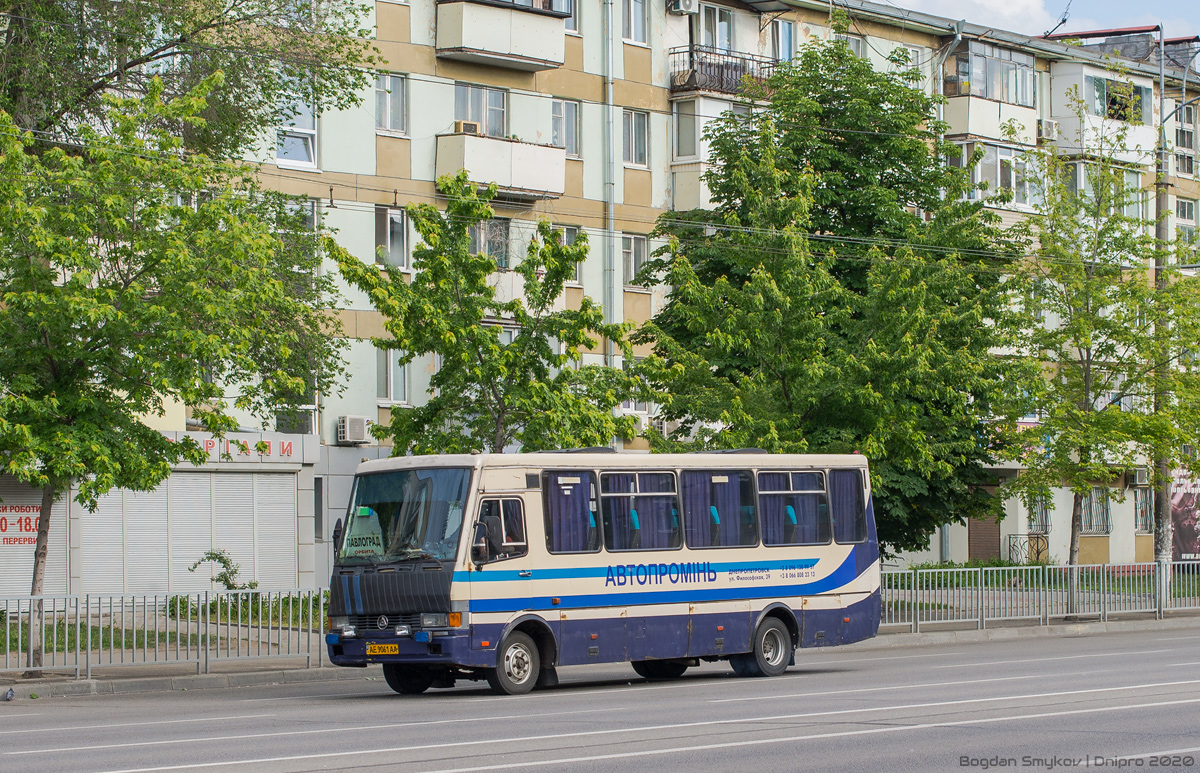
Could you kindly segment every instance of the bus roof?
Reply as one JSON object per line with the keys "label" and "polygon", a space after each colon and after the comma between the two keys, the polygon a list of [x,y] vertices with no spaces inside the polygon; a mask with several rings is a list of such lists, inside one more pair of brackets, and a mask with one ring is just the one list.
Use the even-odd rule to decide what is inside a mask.
{"label": "bus roof", "polygon": [[792,468],[831,467],[864,468],[868,466],[867,458],[860,454],[777,454],[746,452],[663,454],[605,452],[558,452],[453,454],[397,457],[362,462],[357,469],[358,474],[381,472],[387,470],[438,467],[577,469],[607,468],[646,469],[679,468]]}

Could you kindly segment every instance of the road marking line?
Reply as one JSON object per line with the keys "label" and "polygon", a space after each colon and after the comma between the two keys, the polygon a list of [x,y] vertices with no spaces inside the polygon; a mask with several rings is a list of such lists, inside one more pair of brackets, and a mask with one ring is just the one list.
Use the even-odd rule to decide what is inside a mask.
{"label": "road marking line", "polygon": [[316,699],[342,697],[373,697],[379,695],[387,695],[391,692],[381,690],[377,693],[362,692],[309,695],[286,696],[266,698],[246,699],[238,699],[242,702],[258,702],[277,701],[307,699]]}
{"label": "road marking line", "polygon": [[[916,688],[950,686],[971,684],[1047,678],[1045,674],[1026,675],[986,679],[966,680],[935,683],[921,683],[843,690],[836,690],[775,695],[761,695],[749,697],[718,699],[711,699],[709,703],[719,703],[768,700],[786,698],[797,698],[895,690]],[[1063,674],[1054,674],[1055,677],[1061,677],[1102,673],[1107,673],[1111,671],[1089,671]]]}
{"label": "road marking line", "polygon": [[[43,716],[44,713],[37,713],[16,714],[12,715],[2,715],[5,720],[12,719],[22,718],[27,717],[32,717]],[[19,731],[12,731],[15,732],[29,732],[25,730]]]}
{"label": "road marking line", "polygon": [[403,723],[394,723],[370,726],[319,728],[294,731],[282,731],[248,734],[187,738],[68,747],[23,750],[4,752],[5,756],[16,756],[122,748],[129,748],[248,739],[284,737],[299,735],[312,735],[414,727],[495,720],[524,719],[563,715],[600,713],[625,710],[620,707],[612,708],[548,712],[536,714],[460,718]]}
{"label": "road marking line", "polygon": [[1125,760],[1140,759],[1150,757],[1156,757],[1200,752],[1200,747],[1191,747],[1193,748],[1176,749],[1152,752],[1145,753],[1112,758],[1120,761]]}
{"label": "road marking line", "polygon": [[1194,661],[1192,662],[1170,664],[1166,667],[1189,666],[1196,665],[1200,665],[1200,661]]}
{"label": "road marking line", "polygon": [[1183,640],[1200,642],[1200,634],[1196,634],[1191,636],[1157,638],[1153,641],[1176,641]]}
{"label": "road marking line", "polygon": [[[956,721],[864,729],[779,738],[761,739],[705,745],[539,761],[525,761],[489,766],[429,771],[429,773],[464,773],[478,771],[566,764],[572,763],[737,747],[885,733],[1035,719],[1062,716],[1130,710],[1143,708],[1200,703],[1200,698],[1183,700],[1094,708]],[[105,773],[152,773],[160,771],[196,769],[368,755],[388,754],[412,751],[498,743],[495,739],[364,750],[320,753],[130,769],[114,770]],[[502,739],[506,742],[523,742],[619,732],[630,732],[718,724],[733,724],[750,720],[723,720],[718,721],[665,726],[508,739]],[[760,721],[768,718],[755,718]]]}
{"label": "road marking line", "polygon": [[[1128,657],[1130,653],[1123,652],[1115,653],[1100,653],[1079,655],[1011,660],[957,664],[939,666],[936,668],[953,668],[1030,663],[1101,657]],[[1165,653],[1177,651],[1170,649],[1141,651],[1137,655]]]}
{"label": "road marking line", "polygon": [[37,732],[76,731],[82,730],[105,729],[124,727],[181,723],[208,722],[271,717],[275,714],[256,714],[203,718],[198,718],[120,723],[100,725],[65,727],[44,727],[16,730],[10,730],[0,731],[0,735],[11,734],[25,734]]}
{"label": "road marking line", "polygon": [[[342,751],[320,754],[273,757],[257,760],[237,760],[225,762],[202,762],[186,765],[136,769],[140,771],[178,771],[182,769],[244,765],[256,765],[261,762],[282,762],[368,754],[384,754],[425,749],[447,749],[457,747],[476,747],[483,744],[527,743],[531,741],[554,741],[561,738],[581,738],[663,730],[681,730],[690,727],[711,727],[715,725],[736,725],[793,719],[810,719],[848,714],[868,714],[874,712],[893,712],[913,708],[936,708],[946,706],[963,706],[969,703],[985,703],[1100,693],[1168,687],[1180,687],[1185,684],[1200,684],[1200,679],[1186,679],[1182,681],[1097,688],[1082,690],[1061,690],[1054,693],[1034,693],[1026,695],[1010,695],[928,703],[913,703],[903,706],[879,706],[867,708],[848,708],[833,712],[811,712],[730,719],[717,719],[667,725],[646,725],[638,727],[615,727],[611,730],[590,730],[508,738],[483,738],[478,741],[463,741],[423,744],[385,749]],[[257,735],[222,738],[192,738],[192,742],[229,741],[238,738],[257,738],[266,735],[300,735],[324,730],[293,733],[261,733]],[[46,754],[55,751],[73,751],[77,749],[42,749],[25,751],[7,751],[6,755]],[[349,730],[373,730],[377,727],[331,727],[328,732],[345,732]],[[173,742],[145,742],[126,744],[115,744],[111,747],[139,747]],[[447,724],[453,721],[481,721],[481,717],[413,724]],[[589,712],[554,712],[552,715]],[[389,728],[397,725],[382,725]]]}

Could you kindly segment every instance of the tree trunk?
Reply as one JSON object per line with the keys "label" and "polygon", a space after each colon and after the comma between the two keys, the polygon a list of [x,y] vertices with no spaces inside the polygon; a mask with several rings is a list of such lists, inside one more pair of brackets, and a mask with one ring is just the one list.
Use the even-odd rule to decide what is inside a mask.
{"label": "tree trunk", "polygon": [[1164,458],[1155,459],[1155,472],[1158,479],[1154,488],[1154,523],[1155,559],[1159,575],[1158,589],[1160,609],[1168,608],[1171,595],[1172,568],[1171,563],[1174,557],[1173,540],[1173,524],[1171,510],[1171,496],[1174,483],[1168,461]]}
{"label": "tree trunk", "polygon": [[1071,615],[1075,614],[1077,608],[1078,586],[1078,572],[1077,568],[1079,561],[1080,539],[1082,528],[1082,514],[1084,494],[1077,492],[1073,492],[1073,501],[1069,550],[1068,559],[1068,601],[1067,612]]}
{"label": "tree trunk", "polygon": [[30,592],[32,597],[28,629],[28,651],[27,670],[24,674],[24,678],[38,678],[42,676],[40,669],[43,664],[42,617],[44,613],[44,603],[42,599],[46,561],[48,552],[48,532],[52,508],[57,496],[56,487],[50,482],[43,487],[41,508],[38,520],[38,528],[34,554],[33,575]]}

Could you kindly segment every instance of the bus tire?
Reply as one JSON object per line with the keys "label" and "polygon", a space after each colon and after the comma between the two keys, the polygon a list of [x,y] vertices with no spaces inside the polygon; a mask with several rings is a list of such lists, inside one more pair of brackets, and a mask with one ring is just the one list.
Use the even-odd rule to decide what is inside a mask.
{"label": "bus tire", "polygon": [[784,624],[775,617],[766,617],[761,621],[754,634],[752,643],[753,651],[736,657],[734,671],[747,676],[761,677],[766,676],[778,676],[785,672],[791,659],[793,651],[790,634]]}
{"label": "bus tire", "polygon": [[397,693],[414,695],[423,693],[433,685],[434,675],[430,669],[422,667],[391,663],[383,663],[383,672],[387,685]]}
{"label": "bus tire", "polygon": [[487,680],[494,693],[504,695],[512,695],[528,693],[538,681],[540,668],[540,657],[536,646],[531,638],[523,632],[514,631],[504,639],[497,651],[497,667],[488,669],[486,673]]}
{"label": "bus tire", "polygon": [[636,674],[644,678],[654,680],[664,680],[680,678],[687,670],[689,666],[684,662],[673,660],[648,660],[644,661],[633,661],[631,665]]}

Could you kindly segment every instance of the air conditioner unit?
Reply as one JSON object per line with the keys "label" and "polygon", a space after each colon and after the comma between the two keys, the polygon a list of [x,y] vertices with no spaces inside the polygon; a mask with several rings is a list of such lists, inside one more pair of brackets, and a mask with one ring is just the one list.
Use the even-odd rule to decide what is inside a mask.
{"label": "air conditioner unit", "polygon": [[698,0],[669,0],[668,5],[668,12],[675,15],[698,14],[699,10]]}
{"label": "air conditioner unit", "polygon": [[339,445],[358,445],[370,442],[370,433],[369,429],[371,422],[369,418],[365,416],[346,415],[338,417],[337,430],[337,441]]}
{"label": "air conditioner unit", "polygon": [[1057,121],[1048,119],[1038,119],[1038,139],[1047,141],[1057,139],[1059,135],[1059,125]]}
{"label": "air conditioner unit", "polygon": [[474,121],[458,120],[454,122],[454,134],[470,134],[477,135],[482,134],[481,123]]}
{"label": "air conditioner unit", "polygon": [[1134,485],[1141,486],[1149,485],[1149,474],[1147,468],[1135,468],[1133,471],[1133,479]]}

